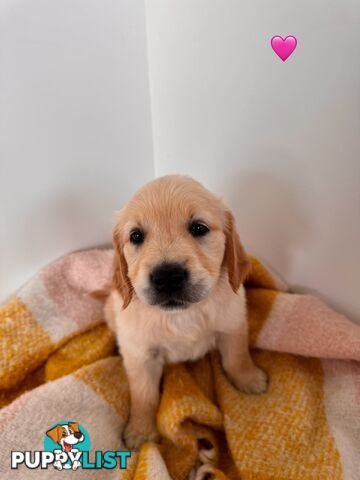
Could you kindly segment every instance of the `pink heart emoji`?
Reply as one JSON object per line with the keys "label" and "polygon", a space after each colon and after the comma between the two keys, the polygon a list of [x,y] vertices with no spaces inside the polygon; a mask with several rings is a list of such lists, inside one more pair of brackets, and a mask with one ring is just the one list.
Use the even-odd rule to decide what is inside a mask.
{"label": "pink heart emoji", "polygon": [[277,55],[285,62],[289,56],[293,53],[297,45],[297,39],[293,36],[288,36],[284,39],[280,36],[277,35],[272,37],[271,44],[272,48]]}

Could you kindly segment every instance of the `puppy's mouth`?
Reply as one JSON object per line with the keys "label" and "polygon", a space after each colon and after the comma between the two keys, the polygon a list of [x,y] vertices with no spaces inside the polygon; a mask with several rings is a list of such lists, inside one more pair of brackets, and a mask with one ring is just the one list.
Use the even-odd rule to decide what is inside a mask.
{"label": "puppy's mouth", "polygon": [[188,308],[192,305],[199,302],[205,298],[207,291],[202,285],[198,284],[196,285],[190,285],[178,292],[174,293],[157,292],[150,288],[145,291],[145,295],[147,303],[165,310],[183,310]]}
{"label": "puppy's mouth", "polygon": [[191,303],[180,300],[173,299],[169,299],[169,300],[162,302],[157,305],[166,310],[181,309],[185,309],[189,307]]}
{"label": "puppy's mouth", "polygon": [[64,441],[63,443],[64,451],[66,452],[70,452],[70,451],[72,447],[72,445],[67,443],[67,442]]}

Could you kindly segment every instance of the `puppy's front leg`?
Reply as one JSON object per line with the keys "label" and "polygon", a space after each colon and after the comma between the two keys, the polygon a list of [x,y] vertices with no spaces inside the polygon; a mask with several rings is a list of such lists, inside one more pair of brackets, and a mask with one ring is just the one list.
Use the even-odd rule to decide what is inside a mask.
{"label": "puppy's front leg", "polygon": [[156,441],[158,438],[158,433],[156,427],[156,415],[159,399],[159,388],[163,367],[163,363],[161,359],[150,355],[146,358],[139,358],[125,352],[123,352],[124,364],[129,382],[131,402],[129,421],[124,432],[124,439],[128,448],[133,449],[138,449],[145,441]]}
{"label": "puppy's front leg", "polygon": [[267,387],[267,376],[264,371],[257,367],[254,363],[249,353],[247,325],[245,321],[239,331],[233,334],[225,333],[220,333],[218,340],[218,348],[221,354],[223,367],[233,384],[241,391],[248,393],[262,393],[266,391]]}

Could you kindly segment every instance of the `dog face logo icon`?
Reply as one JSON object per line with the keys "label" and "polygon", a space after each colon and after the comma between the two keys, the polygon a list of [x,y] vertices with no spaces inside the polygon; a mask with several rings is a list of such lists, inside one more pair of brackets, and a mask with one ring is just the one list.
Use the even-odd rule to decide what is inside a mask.
{"label": "dog face logo icon", "polygon": [[85,445],[81,445],[85,440],[85,435],[86,431],[76,422],[68,421],[70,422],[62,422],[55,425],[46,432],[46,436],[61,448],[52,448],[56,459],[53,465],[57,470],[68,469],[77,470],[81,465],[81,453],[84,449]]}
{"label": "dog face logo icon", "polygon": [[84,435],[79,429],[78,423],[76,422],[72,423],[70,422],[66,425],[58,425],[54,427],[46,433],[53,441],[61,445],[63,451],[68,452],[73,450],[73,446],[83,441],[84,439]]}

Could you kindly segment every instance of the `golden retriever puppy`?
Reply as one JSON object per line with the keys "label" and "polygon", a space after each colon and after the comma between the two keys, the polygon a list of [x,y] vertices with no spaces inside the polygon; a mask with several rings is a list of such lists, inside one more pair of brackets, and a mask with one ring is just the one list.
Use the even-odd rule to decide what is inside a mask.
{"label": "golden retriever puppy", "polygon": [[137,448],[144,442],[158,439],[155,419],[159,398],[159,387],[164,363],[197,360],[216,347],[221,355],[223,367],[232,383],[243,392],[260,393],[266,390],[267,378],[264,372],[255,366],[249,354],[245,295],[242,283],[249,269],[250,264],[236,232],[233,215],[218,198],[193,179],[178,174],[159,178],[142,187],[120,213],[113,232],[114,256],[113,286],[105,306],[105,317],[116,333],[130,387],[131,403],[130,419],[123,435],[128,448]]}

